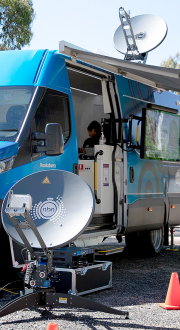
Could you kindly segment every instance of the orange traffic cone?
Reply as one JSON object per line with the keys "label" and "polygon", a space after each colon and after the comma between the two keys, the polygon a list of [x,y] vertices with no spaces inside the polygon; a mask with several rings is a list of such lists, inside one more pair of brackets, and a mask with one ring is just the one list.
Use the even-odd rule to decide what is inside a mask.
{"label": "orange traffic cone", "polygon": [[159,306],[165,309],[170,310],[180,310],[180,285],[178,275],[177,273],[172,273],[168,289],[166,298],[165,303],[160,303]]}
{"label": "orange traffic cone", "polygon": [[47,330],[58,330],[58,326],[57,323],[49,323],[47,327]]}

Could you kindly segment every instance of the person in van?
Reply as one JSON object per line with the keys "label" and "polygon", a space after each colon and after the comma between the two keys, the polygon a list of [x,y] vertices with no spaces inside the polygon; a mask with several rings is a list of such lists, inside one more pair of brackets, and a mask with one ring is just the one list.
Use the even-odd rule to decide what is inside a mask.
{"label": "person in van", "polygon": [[93,121],[88,125],[87,129],[89,136],[90,137],[86,139],[83,144],[83,148],[80,148],[80,152],[82,153],[86,153],[85,147],[86,148],[93,148],[94,146],[99,144],[99,140],[101,135],[101,126],[97,121]]}

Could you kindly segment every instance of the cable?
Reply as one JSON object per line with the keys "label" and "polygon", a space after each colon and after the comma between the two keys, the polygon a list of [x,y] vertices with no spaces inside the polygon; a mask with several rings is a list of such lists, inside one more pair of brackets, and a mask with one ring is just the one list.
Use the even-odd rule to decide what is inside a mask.
{"label": "cable", "polygon": [[84,248],[85,247],[85,243],[83,238],[81,234],[81,238],[84,244]]}
{"label": "cable", "polygon": [[2,290],[8,292],[12,294],[16,294],[15,295],[20,293],[16,293],[7,289],[0,288],[0,290]]}
{"label": "cable", "polygon": [[133,149],[129,150],[124,149],[120,146],[122,145],[119,145],[117,142],[117,144],[123,151],[130,152],[134,151],[136,148],[135,146]]}
{"label": "cable", "polygon": [[21,255],[23,259],[23,260],[25,264],[25,260],[23,255],[23,251],[28,249],[26,247],[21,250]]}
{"label": "cable", "polygon": [[22,282],[22,280],[15,280],[17,281],[13,281],[7,284],[0,289],[0,293],[3,289],[4,291],[4,287],[5,288],[11,284],[13,283]]}

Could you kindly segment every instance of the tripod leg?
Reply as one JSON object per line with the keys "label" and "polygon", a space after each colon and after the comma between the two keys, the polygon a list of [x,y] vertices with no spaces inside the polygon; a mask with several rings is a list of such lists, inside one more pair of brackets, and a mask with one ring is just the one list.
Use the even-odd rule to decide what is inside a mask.
{"label": "tripod leg", "polygon": [[0,309],[0,317],[4,316],[22,309],[34,306],[34,307],[39,306],[40,303],[42,298],[42,294],[39,292],[35,293],[33,293],[19,297],[13,300],[4,306]]}
{"label": "tripod leg", "polygon": [[0,317],[4,316],[22,309],[32,307],[48,307],[61,306],[66,307],[66,306],[86,309],[119,315],[124,315],[127,319],[130,314],[126,311],[120,311],[116,309],[103,305],[88,299],[76,296],[65,294],[58,293],[54,293],[50,292],[51,293],[35,292],[37,293],[28,294],[13,300],[4,306],[0,310]]}
{"label": "tripod leg", "polygon": [[129,316],[129,312],[125,311],[120,311],[116,309],[106,306],[88,299],[77,296],[65,294],[57,293],[46,293],[46,304],[53,306],[58,305],[62,307],[63,304],[64,308],[66,306],[80,308],[82,308],[97,311],[113,314],[120,315],[124,315],[127,319]]}

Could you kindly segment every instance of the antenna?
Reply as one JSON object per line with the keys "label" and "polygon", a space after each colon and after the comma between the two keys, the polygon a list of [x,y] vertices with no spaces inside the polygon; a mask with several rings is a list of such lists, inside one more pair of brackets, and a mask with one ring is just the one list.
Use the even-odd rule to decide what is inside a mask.
{"label": "antenna", "polygon": [[146,63],[148,52],[154,49],[162,43],[166,36],[168,28],[166,23],[163,19],[158,16],[148,14],[136,16],[130,19],[130,11],[120,7],[119,10],[119,16],[121,24],[115,32],[114,37],[114,45],[117,50],[121,53],[125,54],[124,60],[140,60]]}
{"label": "antenna", "polygon": [[[10,235],[12,239],[20,245],[24,245],[25,239],[27,240],[33,249],[41,249],[42,245],[48,249],[52,249],[64,246],[68,244],[81,234],[89,224],[93,216],[94,210],[94,199],[92,191],[85,181],[78,176],[69,172],[57,170],[50,170],[35,173],[28,176],[17,182],[6,196],[2,208],[2,219],[5,230]],[[8,215],[17,217],[19,233],[15,227]],[[41,239],[39,239],[38,231],[40,231]],[[30,223],[28,213],[32,219]],[[36,228],[32,227],[32,221]],[[21,194],[22,190],[25,196]]]}

